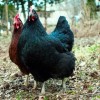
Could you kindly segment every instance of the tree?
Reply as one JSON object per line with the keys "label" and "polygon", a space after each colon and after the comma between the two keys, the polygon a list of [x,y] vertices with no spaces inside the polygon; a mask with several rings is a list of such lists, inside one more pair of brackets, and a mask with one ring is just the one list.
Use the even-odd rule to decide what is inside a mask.
{"label": "tree", "polygon": [[[40,11],[44,11],[45,24],[45,30],[47,27],[47,12],[46,14],[47,3],[51,5],[53,5],[55,3],[56,4],[61,2],[65,0],[45,0],[38,2],[40,0],[34,0],[33,3],[39,12]],[[44,8],[44,9],[43,10],[43,8]]]}
{"label": "tree", "polygon": [[96,5],[95,0],[87,0],[87,5],[90,9],[90,18],[92,18],[96,17]]}
{"label": "tree", "polygon": [[8,0],[13,3],[17,6],[17,12],[19,9],[19,5],[21,5],[22,10],[24,18],[25,21],[26,19],[25,8],[24,4],[28,1],[26,0]]}
{"label": "tree", "polygon": [[6,17],[6,23],[7,21],[6,25],[7,29],[6,28],[7,34],[7,36],[9,31],[8,28],[8,4],[7,6],[8,0],[6,0],[5,10],[6,14],[5,13]]}
{"label": "tree", "polygon": [[12,19],[15,15],[16,11],[14,4],[13,5],[10,1],[8,4],[8,0],[3,0],[2,3],[1,5],[0,3],[0,7],[1,11],[0,9],[0,14],[1,26],[0,24],[1,28],[2,29],[6,29],[8,35],[8,23],[9,21],[12,25]]}
{"label": "tree", "polygon": [[3,11],[3,7],[5,6],[0,4],[0,18],[1,20],[3,16],[3,12],[2,14]]}
{"label": "tree", "polygon": [[26,1],[24,0],[20,0],[21,5],[22,7],[22,11],[24,16],[24,20],[26,20],[25,8],[24,5]]}
{"label": "tree", "polygon": [[[8,1],[7,5],[10,6],[8,5],[12,5],[15,7],[13,8],[17,7],[15,8],[17,9],[13,9],[17,11],[19,10],[19,6],[21,5],[22,11],[24,16],[24,20],[26,20],[26,16],[25,11],[25,9],[26,11],[25,6],[26,1],[28,4],[27,8],[29,9],[29,8],[32,4],[36,6],[34,7],[36,7],[38,11],[43,11],[44,12],[45,24],[45,29],[47,26],[47,12],[46,14],[47,3],[51,5],[53,5],[55,3],[56,4],[61,2],[65,0],[8,0]],[[3,6],[5,4],[6,0],[2,0]],[[10,9],[8,9],[8,13],[9,11]],[[12,12],[14,10],[11,11],[9,12]],[[1,6],[0,5],[0,7],[1,7]],[[9,8],[9,7],[8,6],[8,8]],[[9,13],[8,14],[9,16]],[[1,15],[2,17],[2,14]],[[9,20],[9,19],[8,18],[8,20]]]}

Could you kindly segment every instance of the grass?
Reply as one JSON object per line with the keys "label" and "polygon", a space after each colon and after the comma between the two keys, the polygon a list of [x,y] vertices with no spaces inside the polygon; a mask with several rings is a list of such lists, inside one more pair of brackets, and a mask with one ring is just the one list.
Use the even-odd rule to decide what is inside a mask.
{"label": "grass", "polygon": [[[99,82],[100,78],[98,76],[99,76],[98,55],[100,55],[100,43],[95,39],[95,42],[91,44],[87,43],[86,42],[86,46],[84,46],[84,42],[82,42],[79,39],[80,44],[79,46],[76,42],[73,50],[77,59],[76,64],[75,76],[75,80],[70,80],[69,86],[74,87],[72,90],[67,90],[66,92],[66,96],[65,98],[73,100],[75,100],[75,97],[80,99],[82,95],[83,98],[81,99],[86,100],[99,100],[100,98],[100,93],[98,93],[92,94],[100,85]],[[0,45],[1,51],[2,51],[6,51],[3,53],[1,52],[0,63],[0,68],[4,69],[2,70],[0,70],[1,71],[0,80],[0,84],[2,83],[1,81],[5,79],[10,80],[10,73],[17,73],[15,72],[19,69],[12,63],[9,63],[9,60],[10,62],[8,55],[7,57],[4,55],[8,54],[8,48],[10,43],[11,37],[11,36],[4,37],[0,36]],[[20,88],[17,90],[15,90],[15,94],[14,96],[15,100],[34,100],[35,96],[40,93],[38,93],[36,94],[32,92],[28,91],[22,90]],[[47,96],[49,95],[46,95],[44,100],[56,100],[57,98],[55,94],[54,92],[54,94]],[[53,83],[51,82],[47,82],[47,86],[50,86],[48,85]],[[3,60],[2,57],[6,57],[6,60]],[[59,92],[59,91],[55,91],[57,95]],[[51,90],[51,88],[47,88],[47,90]],[[16,82],[16,81],[12,79],[11,81]],[[59,98],[60,97],[64,97],[60,94]],[[97,77],[95,74],[95,72],[97,72]],[[49,99],[53,97],[56,99]],[[85,39],[81,40],[83,41],[85,41]],[[4,76],[7,74],[7,75],[5,78]],[[8,88],[5,92],[5,94],[7,90],[9,90]],[[12,94],[10,98],[11,100],[12,96]],[[4,71],[4,70],[6,70],[5,74]],[[4,77],[4,79],[1,78]],[[92,76],[90,75],[93,74]],[[96,37],[92,37],[94,38]],[[92,41],[91,39],[90,41]],[[90,92],[91,94],[89,94]],[[51,92],[52,94],[52,91]],[[6,100],[6,97],[5,98]]]}
{"label": "grass", "polygon": [[[24,100],[22,99],[28,100],[33,100],[34,97],[35,96],[30,93],[25,91],[20,90],[20,92],[19,90],[16,94],[16,98],[15,96],[16,100]],[[25,99],[25,98],[26,98],[27,99]]]}

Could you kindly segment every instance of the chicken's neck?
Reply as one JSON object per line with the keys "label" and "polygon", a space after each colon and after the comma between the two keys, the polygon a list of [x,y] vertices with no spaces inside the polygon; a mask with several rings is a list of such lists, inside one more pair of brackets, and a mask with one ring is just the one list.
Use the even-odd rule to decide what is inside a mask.
{"label": "chicken's neck", "polygon": [[39,19],[37,19],[37,20],[33,22],[29,22],[29,24],[28,24],[30,28],[29,28],[31,33],[37,36],[42,36],[47,35],[47,34],[44,27],[43,26]]}
{"label": "chicken's neck", "polygon": [[17,48],[18,42],[21,32],[22,29],[21,28],[18,30],[14,29],[11,42],[9,50],[10,59],[17,64]]}

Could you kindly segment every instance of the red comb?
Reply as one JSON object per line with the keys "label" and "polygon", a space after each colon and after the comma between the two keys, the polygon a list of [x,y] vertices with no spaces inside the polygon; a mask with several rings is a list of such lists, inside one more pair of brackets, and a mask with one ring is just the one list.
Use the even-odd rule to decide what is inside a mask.
{"label": "red comb", "polygon": [[15,19],[19,18],[19,13],[17,14],[16,15],[14,18]]}
{"label": "red comb", "polygon": [[14,17],[19,18],[19,13]]}
{"label": "red comb", "polygon": [[19,18],[19,14],[18,12],[14,18],[14,23],[18,22],[17,21],[20,17]]}

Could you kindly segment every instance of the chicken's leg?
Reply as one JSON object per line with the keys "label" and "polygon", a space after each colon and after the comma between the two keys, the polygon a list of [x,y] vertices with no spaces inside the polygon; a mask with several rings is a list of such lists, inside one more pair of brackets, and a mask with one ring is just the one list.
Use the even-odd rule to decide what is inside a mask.
{"label": "chicken's leg", "polygon": [[63,92],[66,92],[66,79],[65,77],[62,81],[62,84]]}
{"label": "chicken's leg", "polygon": [[45,96],[44,97],[45,91],[45,83],[46,82],[42,83],[42,86],[41,93],[38,100],[44,100]]}
{"label": "chicken's leg", "polygon": [[34,84],[33,89],[36,89],[37,85],[37,83],[34,79]]}
{"label": "chicken's leg", "polygon": [[68,87],[66,87],[66,82],[68,81],[69,83],[69,78],[65,78],[62,80],[62,84],[63,90],[65,93]]}
{"label": "chicken's leg", "polygon": [[29,79],[29,75],[26,75],[26,78],[24,84],[26,86],[28,86],[29,82],[28,83]]}
{"label": "chicken's leg", "polygon": [[42,86],[41,93],[41,94],[45,94],[45,81]]}

